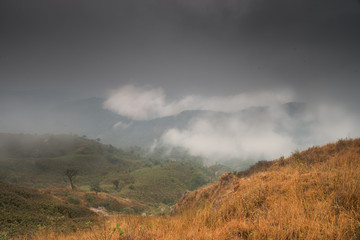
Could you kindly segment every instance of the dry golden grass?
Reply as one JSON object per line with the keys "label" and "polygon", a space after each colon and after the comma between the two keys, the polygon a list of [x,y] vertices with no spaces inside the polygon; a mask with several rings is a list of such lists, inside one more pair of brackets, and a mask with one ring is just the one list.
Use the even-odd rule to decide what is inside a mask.
{"label": "dry golden grass", "polygon": [[256,170],[256,165],[252,172],[238,177],[232,174],[224,174],[219,182],[192,192],[179,201],[175,209],[175,216],[166,217],[114,216],[103,220],[101,225],[93,226],[89,223],[89,230],[65,235],[61,235],[54,233],[40,233],[32,238],[41,240],[50,239],[64,240],[69,239],[198,239],[360,239],[360,139],[354,140],[341,140],[336,143],[320,147],[314,147],[300,153],[296,152],[290,158],[273,161],[266,169]]}

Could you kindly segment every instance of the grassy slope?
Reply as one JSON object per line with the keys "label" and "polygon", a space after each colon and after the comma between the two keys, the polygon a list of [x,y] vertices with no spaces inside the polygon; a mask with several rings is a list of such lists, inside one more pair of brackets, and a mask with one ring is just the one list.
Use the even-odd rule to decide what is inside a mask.
{"label": "grassy slope", "polygon": [[[300,153],[296,152],[288,159],[280,159],[267,164],[263,162],[254,166],[247,171],[240,173],[238,178],[232,174],[224,175],[218,183],[191,193],[177,205],[176,211],[191,214],[186,209],[204,208],[197,218],[202,219],[208,227],[218,230],[218,234],[232,238],[256,238],[291,239],[358,239],[360,235],[360,139],[354,140],[341,140],[334,144],[330,144],[323,147],[314,147]],[[219,225],[223,227],[219,229],[214,227]]]}
{"label": "grassy slope", "polygon": [[104,207],[108,213],[119,212],[127,212],[131,208],[134,213],[141,213],[146,206],[142,204],[135,200],[116,196],[107,193],[101,192],[97,193],[75,190],[75,191],[68,188],[48,188],[46,189],[42,189],[41,192],[49,194],[65,202],[70,203],[87,208],[93,208]]}
{"label": "grassy slope", "polygon": [[47,194],[44,194],[35,189],[20,187],[0,182],[0,232],[5,232],[10,236],[21,234],[27,234],[37,231],[41,228],[49,228],[53,231],[59,231],[74,230],[80,227],[86,227],[85,222],[95,218],[95,214],[86,208],[63,202]]}
{"label": "grassy slope", "polygon": [[119,172],[126,171],[129,169],[141,167],[145,164],[145,160],[130,154],[124,152],[109,145],[104,145],[96,141],[72,135],[30,135],[0,134],[0,166],[1,180],[5,181],[33,187],[44,187],[63,186],[67,183],[63,175],[63,171],[68,168],[74,168],[79,170],[78,183],[82,184],[88,183],[98,176],[104,175],[110,171],[115,170]]}
{"label": "grassy slope", "polygon": [[134,180],[132,190],[128,187],[123,188],[120,194],[124,196],[129,196],[132,198],[154,203],[161,202],[168,204],[174,204],[174,201],[178,199],[184,191],[190,188],[192,176],[196,171],[199,171],[200,166],[195,166],[190,163],[167,162],[151,167],[139,169],[131,173],[130,175]]}
{"label": "grassy slope", "polygon": [[238,175],[224,174],[218,182],[190,193],[179,201],[175,210],[175,216],[169,217],[148,217],[122,216],[110,218],[108,222],[102,226],[93,228],[89,231],[55,237],[52,232],[38,237],[39,240],[49,238],[62,239],[207,239],[360,239],[360,139],[355,140],[341,140],[336,143],[320,147],[314,147],[300,153],[296,152],[291,157],[274,161],[270,163],[261,163]]}
{"label": "grassy slope", "polygon": [[[206,168],[199,163],[190,159],[184,159],[180,162],[154,158],[150,159],[139,157],[135,149],[130,152],[126,152],[108,145],[104,145],[97,141],[73,135],[37,135],[15,134],[0,134],[0,180],[23,186],[43,189],[66,202],[78,204],[85,207],[94,207],[103,206],[109,211],[132,213],[141,213],[146,209],[148,214],[159,213],[160,209],[165,207],[167,212],[185,190],[198,187],[216,178],[215,171],[221,170],[221,166],[213,166],[216,168]],[[63,175],[64,170],[68,168],[78,169],[79,173],[74,180],[76,191],[70,191],[68,179]],[[96,194],[90,190],[93,182],[99,182],[103,193]],[[112,180],[119,180],[119,189],[115,189]],[[179,158],[184,155],[179,154]]]}

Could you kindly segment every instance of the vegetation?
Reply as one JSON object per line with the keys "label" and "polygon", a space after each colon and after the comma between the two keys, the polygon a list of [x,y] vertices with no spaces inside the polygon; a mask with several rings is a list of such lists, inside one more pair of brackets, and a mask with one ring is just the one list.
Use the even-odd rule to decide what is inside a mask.
{"label": "vegetation", "polygon": [[[173,204],[183,192],[215,180],[220,173],[219,169],[204,167],[197,157],[193,159],[189,156],[183,156],[179,153],[170,159],[163,156],[159,159],[142,157],[143,153],[141,149],[134,147],[126,151],[92,140],[74,135],[52,135],[0,134],[0,172],[1,180],[23,186],[41,188],[65,188],[69,182],[72,189],[76,187],[78,191],[96,191],[100,190],[118,197],[127,198],[132,198],[145,204],[154,206],[159,203]],[[93,186],[94,182],[98,183],[97,188]]]}
{"label": "vegetation", "polygon": [[[42,189],[36,190],[0,182],[0,240],[20,235],[22,239],[197,239],[360,239],[360,139],[339,141],[322,147],[314,147],[302,152],[295,151],[289,158],[282,157],[274,161],[261,161],[244,171],[223,174],[216,183],[210,184],[224,168],[220,165],[205,167],[198,158],[191,159],[177,151],[168,160],[164,156],[157,158],[143,158],[139,149],[133,148],[128,152],[84,138],[70,135],[44,136],[13,135],[4,142],[0,136],[0,171],[3,180],[23,185],[34,185]],[[68,185],[64,171],[78,168],[75,174],[69,174],[72,178],[76,176],[76,189],[72,190]],[[90,210],[102,213],[96,217]],[[203,184],[209,184],[199,189]]]}
{"label": "vegetation", "polygon": [[2,239],[6,239],[5,236],[24,235],[34,233],[40,230],[52,231],[55,233],[72,231],[77,229],[86,227],[85,222],[90,220],[95,221],[95,214],[88,209],[88,208],[71,203],[66,203],[48,194],[45,194],[35,189],[26,188],[0,182],[0,231]]}
{"label": "vegetation", "polygon": [[79,231],[73,234],[57,235],[51,232],[37,235],[36,239],[161,239],[340,239],[360,239],[360,139],[355,140],[343,140],[321,147],[314,147],[302,152],[295,152],[289,159],[281,158],[275,161],[257,164],[248,171],[237,174],[227,173],[222,175],[219,181],[215,183],[186,194],[177,203],[172,216],[145,217],[128,215],[124,216],[111,216],[99,224],[88,224],[88,231]]}
{"label": "vegetation", "polygon": [[[197,157],[193,159],[189,156],[179,158],[180,154],[170,159],[163,156],[159,159],[143,157],[142,149],[134,147],[126,151],[101,143],[97,140],[92,140],[74,135],[39,135],[17,134],[0,134],[0,179],[4,182],[11,183],[11,186],[33,187],[39,189],[38,194],[43,194],[47,196],[53,196],[56,201],[76,209],[91,209],[95,211],[103,211],[107,214],[119,213],[128,214],[145,214],[149,215],[169,213],[172,206],[181,195],[187,190],[214,181],[221,171],[221,166],[205,167]],[[38,231],[40,226],[46,230],[53,222],[44,220],[34,221],[35,225],[23,226],[24,221],[16,220],[16,224],[0,229],[1,236],[11,236]],[[10,208],[5,208],[6,213],[3,217],[3,221],[12,221]],[[72,223],[67,219],[56,213],[55,218],[61,218],[61,222]],[[28,212],[20,207],[19,211],[28,216]],[[41,217],[53,217],[49,212]],[[37,203],[29,199],[28,203],[32,205]],[[14,195],[14,199],[20,197]],[[17,231],[17,227],[22,229]]]}
{"label": "vegetation", "polygon": [[97,181],[95,182],[90,185],[90,189],[91,191],[95,191],[96,195],[97,195],[98,192],[102,191],[102,190],[100,186],[100,182]]}
{"label": "vegetation", "polygon": [[78,173],[78,170],[76,169],[67,169],[64,171],[64,175],[68,177],[71,187],[71,189],[75,189],[75,187],[73,183],[73,179],[75,178]]}
{"label": "vegetation", "polygon": [[119,180],[115,179],[117,180],[113,180],[112,182],[115,187],[116,190],[120,189],[119,188],[119,184],[120,184]]}

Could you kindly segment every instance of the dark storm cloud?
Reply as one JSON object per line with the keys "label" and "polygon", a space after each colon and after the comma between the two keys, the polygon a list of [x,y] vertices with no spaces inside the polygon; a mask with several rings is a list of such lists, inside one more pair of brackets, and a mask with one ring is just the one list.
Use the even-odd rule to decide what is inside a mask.
{"label": "dark storm cloud", "polygon": [[[2,1],[0,10],[1,26],[1,74],[5,86],[28,87],[40,85],[51,86],[69,86],[85,90],[117,87],[133,81],[137,83],[164,87],[167,91],[185,93],[190,89],[205,94],[215,94],[215,89],[225,95],[228,91],[244,91],[255,88],[275,88],[281,85],[306,90],[320,87],[331,81],[335,86],[328,91],[339,88],[339,79],[352,89],[358,86],[356,80],[359,76],[360,7],[358,1],[352,0],[341,1],[279,0],[202,0],[198,1],[182,0],[156,0],[92,1],[67,0],[63,1]],[[204,83],[208,84],[208,88],[203,87]]]}

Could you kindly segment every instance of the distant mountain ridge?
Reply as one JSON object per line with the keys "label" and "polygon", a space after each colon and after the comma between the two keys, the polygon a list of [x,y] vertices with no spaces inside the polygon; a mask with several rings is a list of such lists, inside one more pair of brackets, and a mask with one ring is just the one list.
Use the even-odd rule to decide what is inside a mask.
{"label": "distant mountain ridge", "polygon": [[[7,94],[0,99],[5,100],[0,103],[0,112],[3,112],[0,118],[0,132],[21,133],[57,134],[70,133],[80,135],[85,135],[91,138],[100,138],[105,143],[112,144],[119,147],[140,146],[150,146],[155,140],[159,140],[164,133],[170,129],[185,129],[192,120],[204,117],[213,119],[217,118],[221,119],[227,116],[236,116],[244,120],[250,122],[254,119],[263,119],[260,121],[265,121],[270,115],[269,108],[261,106],[248,108],[238,112],[233,113],[229,113],[199,110],[184,111],[176,115],[170,116],[144,121],[140,121],[132,120],[127,117],[119,115],[109,110],[103,108],[104,99],[95,97],[77,100],[73,100],[67,101],[56,95],[53,100],[48,101],[48,94],[38,96],[34,96],[30,94],[24,95],[20,93]],[[310,123],[302,121],[299,117],[306,111],[307,105],[303,103],[292,102],[278,106],[294,123],[293,129],[286,129],[280,122],[277,127],[277,131],[284,132],[295,135],[307,135],[307,128]],[[10,98],[6,96],[8,95],[13,96]]]}

